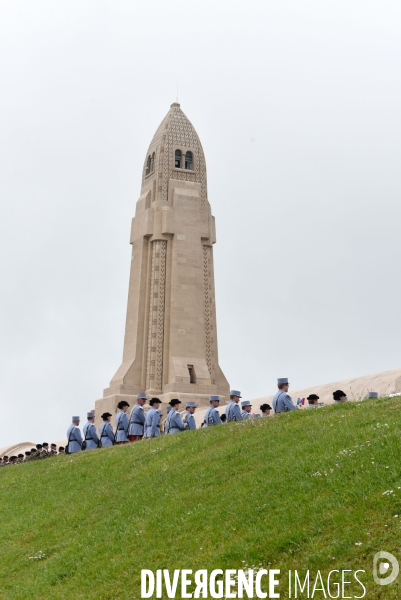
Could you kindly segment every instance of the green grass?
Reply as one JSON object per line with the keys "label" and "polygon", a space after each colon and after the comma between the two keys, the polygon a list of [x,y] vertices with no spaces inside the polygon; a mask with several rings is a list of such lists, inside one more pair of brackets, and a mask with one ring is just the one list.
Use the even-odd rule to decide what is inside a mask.
{"label": "green grass", "polygon": [[[397,398],[345,404],[201,430],[125,446],[71,455],[0,469],[0,599],[26,599],[131,599],[140,597],[140,569],[239,569],[249,566],[281,569],[280,598],[287,598],[286,585],[288,569],[321,571],[324,579],[331,569],[364,569],[361,579],[367,588],[367,598],[401,598],[401,578],[388,587],[375,585],[372,576],[372,556],[381,549],[392,553],[401,561],[401,470],[400,459],[401,405]],[[323,592],[316,592],[314,598],[323,598]],[[32,559],[41,551],[46,557]],[[358,585],[355,595],[363,593]]]}

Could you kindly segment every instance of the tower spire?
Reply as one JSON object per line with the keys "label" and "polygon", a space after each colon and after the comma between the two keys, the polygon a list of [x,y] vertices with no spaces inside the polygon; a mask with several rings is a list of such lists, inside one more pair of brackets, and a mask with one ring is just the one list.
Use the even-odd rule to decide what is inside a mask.
{"label": "tower spire", "polygon": [[118,402],[124,398],[131,403],[135,395],[140,392],[158,396],[165,402],[176,396],[183,401],[196,401],[198,405],[208,405],[209,395],[218,394],[223,398],[229,395],[228,383],[218,364],[217,331],[214,284],[213,247],[215,240],[215,225],[207,195],[206,165],[201,142],[193,126],[176,101],[171,107],[156,132],[147,151],[143,170],[141,194],[137,203],[131,231],[132,257],[123,357],[123,361],[97,405],[97,415],[106,410],[113,413]]}

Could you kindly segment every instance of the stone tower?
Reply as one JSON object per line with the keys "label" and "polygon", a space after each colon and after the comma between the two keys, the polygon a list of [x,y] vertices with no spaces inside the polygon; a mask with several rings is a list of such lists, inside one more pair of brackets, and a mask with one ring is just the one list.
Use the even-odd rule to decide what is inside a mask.
{"label": "stone tower", "polygon": [[216,240],[214,219],[207,196],[206,164],[201,143],[194,128],[177,103],[173,103],[169,111],[155,133],[147,152],[143,169],[141,196],[137,202],[131,230],[132,257],[123,356],[123,361],[100,400],[96,404],[97,415],[106,410],[114,414],[118,402],[124,398],[132,405],[137,393],[145,391],[150,396],[159,396],[164,404],[176,396],[183,402],[196,400],[199,406],[208,404],[210,394],[218,394],[227,400],[230,386],[219,366],[218,359],[213,257],[213,245]]}

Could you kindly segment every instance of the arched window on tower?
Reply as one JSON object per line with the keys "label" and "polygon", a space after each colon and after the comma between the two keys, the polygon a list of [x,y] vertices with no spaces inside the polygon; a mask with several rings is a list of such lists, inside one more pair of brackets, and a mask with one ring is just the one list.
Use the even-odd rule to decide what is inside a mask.
{"label": "arched window on tower", "polygon": [[147,160],[146,169],[146,175],[148,175],[151,171],[151,166],[152,160],[150,155],[149,155]]}
{"label": "arched window on tower", "polygon": [[176,150],[175,153],[175,168],[181,168],[182,153],[181,150]]}
{"label": "arched window on tower", "polygon": [[154,151],[151,158],[150,171],[152,172],[154,171],[155,165],[154,166],[155,160],[155,154]]}
{"label": "arched window on tower", "polygon": [[193,168],[193,156],[192,152],[188,151],[187,150],[185,157],[185,169],[192,170]]}

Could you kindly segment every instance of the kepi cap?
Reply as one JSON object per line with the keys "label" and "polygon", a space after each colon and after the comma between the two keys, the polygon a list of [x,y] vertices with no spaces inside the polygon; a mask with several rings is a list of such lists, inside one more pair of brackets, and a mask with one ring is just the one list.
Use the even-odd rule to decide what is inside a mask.
{"label": "kepi cap", "polygon": [[230,396],[236,396],[241,398],[241,392],[237,390],[230,390]]}
{"label": "kepi cap", "polygon": [[73,416],[72,419],[72,421],[74,421],[78,420],[79,422],[80,418],[79,416]]}
{"label": "kepi cap", "polygon": [[186,403],[186,407],[195,407],[196,409],[196,403],[191,401]]}
{"label": "kepi cap", "polygon": [[216,401],[220,401],[220,399],[218,395],[211,395],[209,398],[210,402]]}
{"label": "kepi cap", "polygon": [[137,399],[145,399],[145,400],[147,399],[147,395],[144,393],[141,393],[137,394]]}
{"label": "kepi cap", "polygon": [[251,402],[248,400],[243,401],[241,403],[242,407],[248,406],[252,406]]}
{"label": "kepi cap", "polygon": [[288,378],[279,378],[278,377],[277,382],[278,385],[283,384],[289,384]]}
{"label": "kepi cap", "polygon": [[91,411],[87,413],[87,416],[88,420],[90,418],[95,418],[95,412]]}

